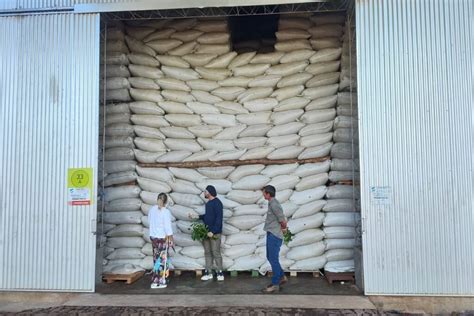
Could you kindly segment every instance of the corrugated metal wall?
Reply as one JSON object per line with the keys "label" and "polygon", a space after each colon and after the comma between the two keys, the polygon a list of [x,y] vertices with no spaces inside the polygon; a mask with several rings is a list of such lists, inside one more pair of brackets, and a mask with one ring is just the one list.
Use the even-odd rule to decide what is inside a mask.
{"label": "corrugated metal wall", "polygon": [[[0,289],[17,290],[49,290],[94,291],[95,235],[96,205],[70,207],[67,203],[67,168],[80,167],[92,167],[96,170],[98,160],[99,36],[100,19],[98,14],[82,15],[59,14],[0,18],[0,200]],[[94,193],[98,176],[94,174]]]}
{"label": "corrugated metal wall", "polygon": [[[357,32],[361,168],[362,207],[365,220],[363,240],[364,252],[365,287],[367,294],[448,295],[474,295],[474,178],[473,169],[474,121],[473,67],[474,45],[473,41],[474,2],[470,0],[447,1],[429,0],[394,0],[390,1],[370,0],[357,0]],[[388,187],[378,190],[383,203],[374,196],[371,187]]]}
{"label": "corrugated metal wall", "polygon": [[23,9],[43,9],[66,8],[72,8],[76,4],[84,4],[95,3],[99,4],[106,3],[110,3],[133,2],[137,0],[0,0],[0,10]]}

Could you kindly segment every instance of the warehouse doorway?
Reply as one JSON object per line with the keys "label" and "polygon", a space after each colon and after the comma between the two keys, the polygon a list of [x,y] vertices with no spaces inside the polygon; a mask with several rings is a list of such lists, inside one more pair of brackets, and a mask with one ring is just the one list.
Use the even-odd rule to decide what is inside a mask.
{"label": "warehouse doorway", "polygon": [[[172,200],[170,207],[174,220],[176,250],[172,259],[175,271],[182,275],[174,277],[168,293],[225,293],[220,285],[202,283],[195,278],[204,267],[203,248],[190,236],[190,223],[186,214],[192,211],[202,215],[204,201],[199,195],[205,184],[214,184],[224,205],[223,255],[229,294],[253,293],[269,281],[265,277],[255,278],[255,274],[268,275],[270,268],[266,261],[263,225],[265,209],[259,190],[265,184],[275,185],[292,229],[296,234],[293,242],[283,247],[281,258],[284,269],[296,277],[291,280],[293,294],[360,294],[348,283],[328,286],[325,278],[314,278],[313,274],[347,276],[361,270],[358,177],[357,120],[354,16],[351,8],[330,12],[305,9],[285,11],[284,7],[275,6],[270,13],[265,7],[258,7],[243,16],[212,14],[212,10],[201,16],[195,13],[179,18],[171,12],[117,13],[104,15],[102,55],[101,164],[101,191],[98,280],[105,274],[132,274],[153,268],[152,249],[148,237],[148,212],[159,192],[166,192]],[[150,291],[146,275],[129,287],[121,284],[98,285],[98,291],[106,293],[126,291],[137,293]]]}

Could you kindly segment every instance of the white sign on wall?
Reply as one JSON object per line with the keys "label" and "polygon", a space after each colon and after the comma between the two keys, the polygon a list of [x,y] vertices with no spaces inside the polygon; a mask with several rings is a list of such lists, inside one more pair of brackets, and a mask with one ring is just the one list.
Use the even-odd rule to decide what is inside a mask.
{"label": "white sign on wall", "polygon": [[388,205],[392,204],[392,187],[388,186],[371,186],[370,189],[370,196],[371,204],[376,205]]}

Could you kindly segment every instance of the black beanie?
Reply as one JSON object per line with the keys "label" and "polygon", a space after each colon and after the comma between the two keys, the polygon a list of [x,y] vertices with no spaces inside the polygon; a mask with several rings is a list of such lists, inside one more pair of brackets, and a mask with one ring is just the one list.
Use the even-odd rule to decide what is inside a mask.
{"label": "black beanie", "polygon": [[217,193],[215,187],[211,185],[209,185],[206,187],[206,191],[211,195],[214,197],[218,196],[217,195]]}

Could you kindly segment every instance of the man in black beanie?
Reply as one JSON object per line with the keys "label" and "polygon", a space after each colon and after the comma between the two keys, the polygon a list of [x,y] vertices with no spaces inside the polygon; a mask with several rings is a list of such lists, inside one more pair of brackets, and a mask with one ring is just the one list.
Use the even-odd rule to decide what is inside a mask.
{"label": "man in black beanie", "polygon": [[204,196],[208,201],[205,206],[205,214],[198,217],[200,218],[209,229],[208,238],[203,240],[203,244],[205,252],[205,267],[206,269],[204,274],[201,278],[201,280],[206,281],[213,279],[212,268],[213,262],[215,261],[217,272],[217,281],[224,281],[223,268],[221,250],[221,237],[223,221],[223,204],[217,197],[217,193],[215,187],[209,184],[204,192]]}

